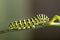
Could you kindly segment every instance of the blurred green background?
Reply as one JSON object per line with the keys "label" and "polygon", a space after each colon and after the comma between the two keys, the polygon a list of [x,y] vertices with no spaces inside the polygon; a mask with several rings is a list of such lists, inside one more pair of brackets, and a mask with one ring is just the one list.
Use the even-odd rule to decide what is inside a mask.
{"label": "blurred green background", "polygon": [[[0,0],[0,28],[1,30],[4,29],[8,28],[9,23],[14,21],[21,20],[19,19],[23,20],[27,18],[30,18],[30,8],[31,10],[30,0]],[[11,32],[5,34],[1,34],[0,36],[0,40],[31,40],[32,35],[30,34],[32,34],[29,30],[27,31],[14,32],[11,33]]]}
{"label": "blurred green background", "polygon": [[[60,15],[60,0],[0,0],[0,30],[8,28],[9,23],[13,21],[26,19],[29,18],[33,17],[34,15],[42,13],[46,14],[49,18],[51,18],[56,14]],[[41,40],[39,39],[44,40],[46,40],[44,39],[49,40],[57,39],[58,40],[60,37],[60,28],[58,27],[47,27],[45,28],[34,30],[28,30],[15,32],[11,32],[3,34],[0,34],[0,40]]]}

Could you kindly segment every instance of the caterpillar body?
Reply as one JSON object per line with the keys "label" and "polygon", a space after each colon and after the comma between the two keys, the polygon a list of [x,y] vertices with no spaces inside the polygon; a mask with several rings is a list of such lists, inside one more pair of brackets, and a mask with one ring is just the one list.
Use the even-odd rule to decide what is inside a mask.
{"label": "caterpillar body", "polygon": [[24,20],[20,20],[12,22],[9,24],[9,29],[15,29],[19,30],[24,29],[36,28],[36,25],[43,24],[44,24],[49,21],[49,18],[44,14],[41,14],[37,15],[29,19]]}

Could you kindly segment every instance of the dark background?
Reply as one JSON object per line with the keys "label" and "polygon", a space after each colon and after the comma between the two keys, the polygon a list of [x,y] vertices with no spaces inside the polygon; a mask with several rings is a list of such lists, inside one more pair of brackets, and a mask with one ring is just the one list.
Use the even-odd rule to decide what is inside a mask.
{"label": "dark background", "polygon": [[[43,13],[47,15],[50,19],[55,15],[60,15],[60,0],[33,0],[33,8],[32,13],[33,11],[32,15],[37,14]],[[33,39],[38,40],[59,40],[60,38],[60,27],[55,27],[57,26],[51,27],[53,26],[48,26],[48,27],[40,29],[35,30],[34,32],[34,36],[35,38]]]}

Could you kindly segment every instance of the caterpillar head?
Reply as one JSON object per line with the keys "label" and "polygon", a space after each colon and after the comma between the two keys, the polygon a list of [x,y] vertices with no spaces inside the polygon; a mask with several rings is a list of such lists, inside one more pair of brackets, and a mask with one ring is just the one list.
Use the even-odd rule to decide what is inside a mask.
{"label": "caterpillar head", "polygon": [[38,15],[37,16],[42,24],[43,23],[50,21],[49,20],[48,16],[44,15],[46,14],[40,14]]}

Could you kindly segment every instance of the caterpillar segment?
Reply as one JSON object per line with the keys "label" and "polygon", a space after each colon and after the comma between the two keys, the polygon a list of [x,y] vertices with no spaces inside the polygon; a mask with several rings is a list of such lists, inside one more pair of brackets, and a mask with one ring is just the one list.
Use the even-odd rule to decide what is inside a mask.
{"label": "caterpillar segment", "polygon": [[44,14],[45,15],[41,14],[40,16],[42,17],[40,19],[41,23],[45,23],[49,21],[49,18]]}
{"label": "caterpillar segment", "polygon": [[26,19],[26,28],[30,28],[30,20],[28,19]]}
{"label": "caterpillar segment", "polygon": [[9,24],[9,29],[15,29],[20,30],[25,29],[36,28],[38,26],[35,26],[40,24],[41,25],[47,24],[45,23],[49,21],[49,18],[44,14],[40,14],[38,15],[37,15],[32,18],[24,20],[20,20],[12,22]]}
{"label": "caterpillar segment", "polygon": [[31,23],[29,24],[31,24],[31,28],[35,28],[36,23],[35,22],[33,18],[30,19]]}

